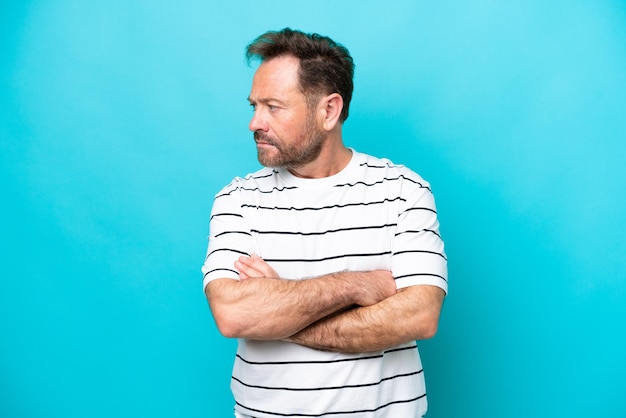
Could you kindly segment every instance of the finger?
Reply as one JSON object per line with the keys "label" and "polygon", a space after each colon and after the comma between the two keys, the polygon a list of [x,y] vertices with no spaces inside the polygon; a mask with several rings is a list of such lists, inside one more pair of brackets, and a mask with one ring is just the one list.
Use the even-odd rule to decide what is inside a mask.
{"label": "finger", "polygon": [[250,256],[241,256],[235,263],[235,267],[239,273],[244,275],[247,278],[256,277],[279,278],[278,274],[275,271],[267,262],[257,255],[253,254]]}
{"label": "finger", "polygon": [[273,268],[264,260],[256,255],[252,255],[248,261],[250,262],[250,266],[261,273],[263,277],[273,278],[277,278],[279,277]]}
{"label": "finger", "polygon": [[245,261],[241,261],[237,260],[234,264],[235,269],[239,272],[239,274],[245,278],[258,277],[262,277],[263,273],[259,270],[251,266]]}
{"label": "finger", "polygon": [[241,280],[245,280],[250,278],[250,276],[244,272],[242,271],[245,267],[241,266],[243,265],[237,261],[235,261],[234,266],[237,271],[239,274],[239,279]]}

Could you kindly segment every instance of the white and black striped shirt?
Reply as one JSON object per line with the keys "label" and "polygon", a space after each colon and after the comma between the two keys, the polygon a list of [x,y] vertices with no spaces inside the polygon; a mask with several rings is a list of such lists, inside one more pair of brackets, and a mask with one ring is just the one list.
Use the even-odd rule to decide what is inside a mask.
{"label": "white and black striped shirt", "polygon": [[[241,255],[257,254],[272,266],[281,278],[304,279],[344,270],[359,271],[386,269],[392,272],[398,288],[425,284],[439,286],[447,292],[447,262],[432,193],[428,183],[406,167],[353,151],[353,156],[347,167],[336,175],[320,179],[299,179],[283,169],[265,168],[242,179],[237,178],[216,195],[211,216],[208,253],[203,267],[204,285],[216,278],[238,278],[232,263]],[[281,341],[253,341],[240,339],[231,384],[238,412],[257,417],[324,417],[345,418],[368,417],[421,417],[426,411],[426,396],[422,366],[415,342],[380,352],[357,355],[320,351]]]}

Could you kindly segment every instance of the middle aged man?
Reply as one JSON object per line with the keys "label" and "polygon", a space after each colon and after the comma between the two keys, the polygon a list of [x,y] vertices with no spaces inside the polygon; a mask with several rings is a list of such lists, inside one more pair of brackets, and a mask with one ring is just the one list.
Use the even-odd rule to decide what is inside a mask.
{"label": "middle aged man", "polygon": [[425,384],[416,341],[434,336],[447,286],[447,264],[432,192],[427,182],[406,167],[357,152],[343,144],[342,131],[352,94],[354,65],[347,49],[324,36],[285,29],[263,34],[247,47],[247,59],[259,58],[261,62],[255,74],[248,99],[255,112],[250,123],[262,169],[243,178],[236,178],[216,195],[212,211],[207,257],[203,267],[205,292],[217,326],[224,336],[240,339],[231,382],[237,417],[375,417],[402,418],[421,417],[427,409]]}

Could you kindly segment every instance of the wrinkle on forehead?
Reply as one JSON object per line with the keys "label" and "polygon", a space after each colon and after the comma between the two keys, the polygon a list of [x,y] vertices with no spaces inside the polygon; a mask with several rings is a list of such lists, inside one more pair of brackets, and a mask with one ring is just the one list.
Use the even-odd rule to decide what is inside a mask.
{"label": "wrinkle on forehead", "polygon": [[291,56],[280,56],[264,62],[258,68],[254,76],[251,91],[248,100],[252,103],[263,103],[272,100],[276,100],[286,102],[289,97],[295,94],[302,95],[299,85],[298,71],[299,69],[299,60]]}

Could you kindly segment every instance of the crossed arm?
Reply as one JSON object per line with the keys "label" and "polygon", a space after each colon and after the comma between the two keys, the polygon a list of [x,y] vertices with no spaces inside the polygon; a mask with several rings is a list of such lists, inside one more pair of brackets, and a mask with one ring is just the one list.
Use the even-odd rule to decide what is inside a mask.
{"label": "crossed arm", "polygon": [[234,265],[240,274],[240,280],[230,279],[218,279],[209,283],[205,290],[214,317],[220,332],[227,337],[266,340],[284,340],[317,349],[349,353],[377,351],[413,340],[431,338],[436,331],[444,295],[443,290],[435,286],[414,286],[397,291],[391,272],[382,270],[362,272],[340,272],[304,280],[282,280],[265,261],[256,256],[240,258]]}

